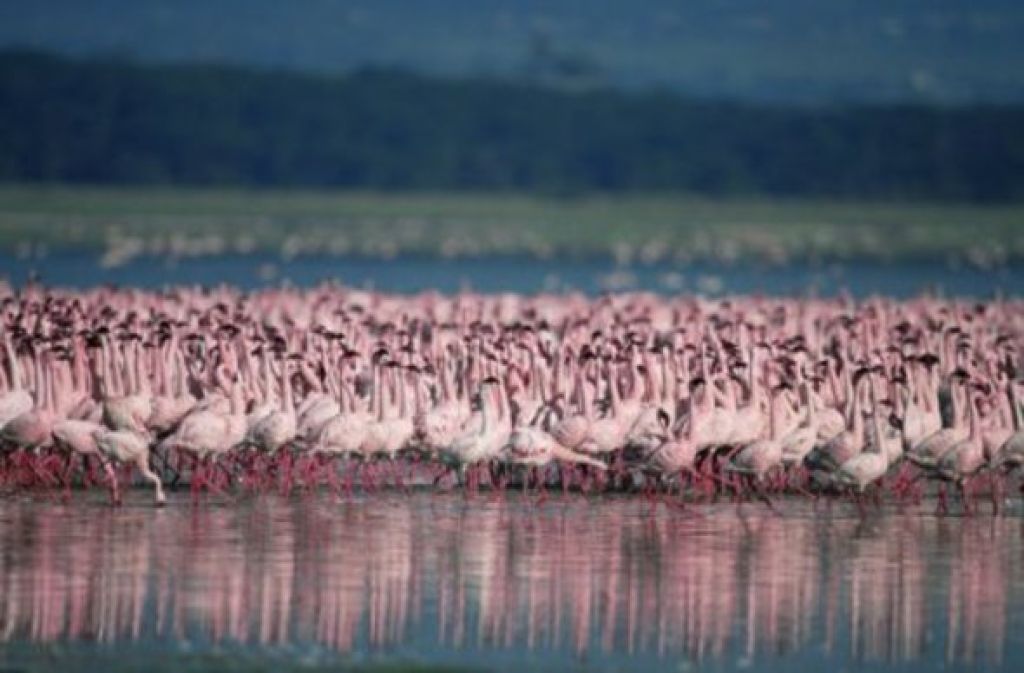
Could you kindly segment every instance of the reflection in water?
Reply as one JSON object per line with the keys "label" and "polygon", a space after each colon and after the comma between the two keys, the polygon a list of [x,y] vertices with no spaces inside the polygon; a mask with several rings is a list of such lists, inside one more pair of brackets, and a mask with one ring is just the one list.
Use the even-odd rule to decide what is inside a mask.
{"label": "reflection in water", "polygon": [[789,503],[786,517],[748,506],[741,514],[727,505],[702,517],[663,511],[652,517],[645,504],[630,500],[556,500],[538,509],[512,496],[495,499],[426,495],[380,496],[341,505],[320,497],[290,500],[263,498],[223,507],[179,505],[162,511],[52,504],[22,500],[0,501],[0,641],[182,641],[260,645],[316,644],[341,653],[415,648],[456,657],[458,652],[557,653],[602,662],[612,656],[645,655],[668,666],[674,659],[766,661],[809,653],[841,660],[894,663],[924,660],[1001,665],[1024,654],[1021,632],[1024,534],[1020,518],[943,519],[891,512],[861,519],[810,511],[804,503]]}

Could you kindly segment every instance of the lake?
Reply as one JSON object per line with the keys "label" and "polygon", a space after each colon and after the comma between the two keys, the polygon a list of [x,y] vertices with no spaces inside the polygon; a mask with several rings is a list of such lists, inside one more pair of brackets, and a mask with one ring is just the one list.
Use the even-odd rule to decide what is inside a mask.
{"label": "lake", "polygon": [[368,287],[391,292],[409,293],[432,289],[447,293],[467,289],[488,292],[580,291],[592,294],[618,290],[646,290],[664,293],[698,292],[709,296],[726,293],[763,293],[777,295],[832,295],[844,290],[858,296],[880,293],[902,298],[929,290],[960,296],[989,297],[996,293],[1016,295],[1024,288],[1024,267],[1011,265],[989,269],[934,260],[891,263],[864,260],[776,265],[760,263],[710,264],[659,263],[622,265],[604,257],[550,258],[503,256],[446,259],[429,256],[403,256],[389,260],[364,257],[305,256],[287,259],[272,254],[222,255],[171,260],[141,256],[131,258],[112,266],[103,266],[95,255],[81,252],[61,252],[38,258],[0,257],[0,268],[9,280],[21,285],[34,273],[47,284],[79,288],[105,284],[150,288],[179,283],[212,285],[223,283],[252,288],[289,282],[304,287],[326,280],[336,280],[353,287]]}
{"label": "lake", "polygon": [[655,507],[643,498],[552,494],[544,503],[522,494],[405,493],[384,491],[341,501],[325,494],[243,496],[229,502],[210,495],[193,504],[187,494],[173,494],[167,509],[153,510],[147,493],[133,492],[120,510],[108,507],[100,493],[76,493],[68,504],[53,496],[5,496],[0,501],[0,667],[4,670],[309,670],[351,668],[362,670],[465,670],[684,671],[699,667],[714,670],[1019,670],[1024,660],[1024,511],[1017,505],[1007,516],[935,517],[929,506],[870,509],[862,517],[850,503],[780,499],[776,514],[762,505],[724,501],[686,509]]}

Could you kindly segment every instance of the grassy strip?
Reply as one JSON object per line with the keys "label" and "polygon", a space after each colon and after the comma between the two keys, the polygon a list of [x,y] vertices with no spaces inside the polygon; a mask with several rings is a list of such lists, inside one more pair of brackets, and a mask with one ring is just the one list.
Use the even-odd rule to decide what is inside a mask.
{"label": "grassy strip", "polygon": [[652,260],[662,258],[734,260],[755,257],[779,261],[811,257],[934,258],[960,257],[997,263],[1024,257],[1024,204],[1004,206],[835,202],[804,200],[715,200],[685,196],[644,196],[559,198],[503,194],[449,194],[217,190],[0,185],[0,248],[11,251],[34,245],[61,249],[120,250],[185,255],[277,249],[286,255],[310,253],[357,254],[388,256],[403,253],[458,255],[501,254],[607,254]]}

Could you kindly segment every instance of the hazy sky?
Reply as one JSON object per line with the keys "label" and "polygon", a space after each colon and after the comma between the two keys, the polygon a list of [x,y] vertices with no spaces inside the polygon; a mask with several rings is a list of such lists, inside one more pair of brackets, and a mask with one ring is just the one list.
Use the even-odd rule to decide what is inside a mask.
{"label": "hazy sky", "polygon": [[385,64],[445,74],[487,74],[518,75],[538,66],[584,72],[588,77],[617,86],[640,87],[663,85],[694,94],[773,100],[1024,100],[1024,2],[1017,0],[466,0],[91,0],[0,0],[0,46],[30,46],[79,54],[116,53],[148,60],[202,60],[321,71],[345,70],[368,64]]}

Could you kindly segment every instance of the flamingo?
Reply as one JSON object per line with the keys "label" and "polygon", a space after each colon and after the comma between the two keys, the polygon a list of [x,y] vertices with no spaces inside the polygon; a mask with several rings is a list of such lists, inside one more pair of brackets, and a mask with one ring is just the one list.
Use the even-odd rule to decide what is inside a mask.
{"label": "flamingo", "polygon": [[703,410],[699,407],[694,407],[691,411],[684,431],[675,433],[652,453],[646,461],[646,468],[660,475],[672,475],[692,471],[698,455],[698,446],[694,438],[698,435],[697,429],[701,426]]}
{"label": "flamingo", "polygon": [[9,373],[9,379],[10,389],[0,395],[0,430],[13,419],[31,410],[36,405],[30,392],[23,388],[23,379],[18,358],[12,346],[10,334],[5,331],[3,339]]}
{"label": "flamingo", "polygon": [[575,398],[577,402],[577,412],[573,414],[567,414],[550,428],[550,432],[553,438],[562,446],[570,450],[576,450],[587,439],[593,419],[593,414],[588,393],[588,383],[586,379],[586,371],[589,364],[594,361],[594,356],[588,352],[581,356],[581,361],[575,375]]}
{"label": "flamingo", "polygon": [[816,445],[819,440],[819,422],[816,405],[810,388],[805,380],[801,380],[800,387],[805,399],[806,414],[802,424],[784,435],[781,440],[783,464],[788,467],[802,464],[805,458]]}
{"label": "flamingo", "polygon": [[499,416],[500,404],[497,391],[501,384],[496,377],[486,377],[479,385],[478,393],[480,400],[480,424],[462,433],[444,450],[444,454],[455,462],[461,473],[469,466],[474,466],[498,456],[505,445],[508,432]]}
{"label": "flamingo", "polygon": [[[125,355],[123,378],[116,375],[112,358],[107,351],[109,347],[103,349],[104,356],[111,368],[103,380],[112,385],[103,401],[103,419],[105,424],[117,430],[126,430],[141,435],[148,435],[146,424],[152,413],[152,401],[148,388],[148,377],[141,374],[141,358],[138,345],[138,335],[128,334],[125,338],[125,350],[131,353]],[[122,382],[123,386],[117,388],[118,394],[112,394],[114,384]]]}
{"label": "flamingo", "polygon": [[863,414],[861,408],[861,399],[862,395],[860,383],[868,370],[862,370],[854,375],[851,397],[846,422],[846,430],[836,436],[826,444],[815,448],[805,459],[805,463],[811,470],[821,470],[827,473],[832,473],[842,465],[860,452],[863,448],[865,439]]}
{"label": "flamingo", "polygon": [[868,486],[882,478],[886,473],[889,467],[889,455],[883,443],[884,432],[880,420],[881,413],[879,409],[875,386],[869,384],[868,388],[872,409],[873,441],[869,442],[860,452],[842,463],[834,473],[834,479],[837,484],[855,489],[862,494]]}
{"label": "flamingo", "polygon": [[[318,436],[327,422],[340,413],[341,409],[335,398],[330,394],[314,388],[296,411],[296,436],[308,441]],[[300,364],[300,370],[307,381],[319,387],[318,383],[303,360]],[[328,366],[327,371],[328,381],[333,381],[333,373]]]}
{"label": "flamingo", "polygon": [[447,362],[442,359],[437,370],[437,378],[441,387],[440,399],[434,407],[420,411],[414,418],[416,440],[425,453],[432,455],[452,442],[460,429],[470,417],[470,411],[466,404],[458,395],[450,378]]}
{"label": "flamingo", "polygon": [[340,387],[342,397],[341,412],[328,420],[314,440],[312,452],[330,455],[347,456],[360,455],[360,449],[365,441],[369,426],[374,422],[374,416],[368,411],[357,406],[354,393],[349,390],[347,383],[342,383]]}
{"label": "flamingo", "polygon": [[[136,467],[147,481],[153,484],[155,491],[155,502],[158,507],[167,503],[160,478],[151,468],[149,461],[150,452],[148,438],[128,430],[108,430],[104,428],[93,429],[92,437],[97,448],[108,460],[118,464],[130,464]],[[111,482],[111,489],[115,503],[120,504],[120,499],[116,476],[108,467],[109,463],[105,463]]]}
{"label": "flamingo", "polygon": [[[177,347],[176,337],[171,336],[165,352],[156,357],[156,375],[160,389],[159,394],[152,396],[152,409],[145,426],[158,435],[165,435],[176,427],[180,422],[195,406],[197,402],[194,396],[184,390],[182,371],[182,356]],[[173,372],[168,372],[169,365]]]}
{"label": "flamingo", "polygon": [[282,356],[279,371],[281,396],[279,409],[268,414],[254,424],[249,432],[247,440],[266,454],[273,454],[293,440],[296,436],[297,419],[294,405],[292,385],[289,366],[289,357]]}
{"label": "flamingo", "polygon": [[[158,444],[158,448],[166,452],[174,450],[184,452],[193,456],[197,463],[205,467],[209,465],[210,460],[224,455],[229,451],[243,442],[246,434],[246,420],[239,382],[232,382],[230,386],[230,406],[227,412],[213,406],[199,407],[186,416],[172,433]],[[226,372],[218,371],[217,377],[222,386],[230,377]],[[202,481],[202,473],[198,476],[193,474],[193,489],[197,488]]]}
{"label": "flamingo", "polygon": [[584,439],[575,450],[585,454],[606,456],[616,452],[623,446],[632,423],[635,419],[633,414],[623,409],[615,370],[610,363],[606,363],[604,372],[607,382],[610,402],[609,413],[604,417],[592,421]]}
{"label": "flamingo", "polygon": [[[947,428],[942,428],[927,436],[907,452],[907,457],[921,468],[930,470],[935,468],[949,450],[959,442],[966,438],[968,429],[962,426],[962,416],[961,405],[957,399],[960,394],[966,398],[967,394],[965,386],[959,382],[966,381],[967,376],[966,372],[957,372],[950,378],[950,389],[952,405],[952,425]],[[968,400],[964,405],[970,404]]]}
{"label": "flamingo", "polygon": [[768,437],[757,440],[742,447],[733,457],[725,468],[729,471],[750,477],[755,483],[763,480],[769,472],[781,466],[783,459],[783,449],[780,433],[780,426],[778,417],[781,411],[780,406],[784,403],[780,393],[788,389],[788,385],[783,383],[774,390],[769,403],[769,428]]}
{"label": "flamingo", "polygon": [[1008,384],[1011,409],[1011,416],[1013,423],[1013,432],[996,452],[990,457],[990,466],[994,468],[1003,466],[1016,467],[1024,464],[1024,417],[1017,393],[1017,384],[1012,381]]}
{"label": "flamingo", "polygon": [[945,480],[954,482],[960,490],[965,506],[969,508],[969,504],[967,488],[969,480],[985,466],[986,462],[981,429],[981,419],[979,419],[978,405],[981,400],[981,394],[972,394],[968,389],[967,394],[968,433],[967,437],[953,444],[944,454],[936,467],[937,474]]}
{"label": "flamingo", "polygon": [[51,352],[45,348],[33,360],[36,373],[36,386],[33,407],[8,421],[0,431],[0,441],[21,448],[36,449],[48,446],[52,443],[52,428],[57,418],[55,412],[55,396],[53,388],[51,361]]}

